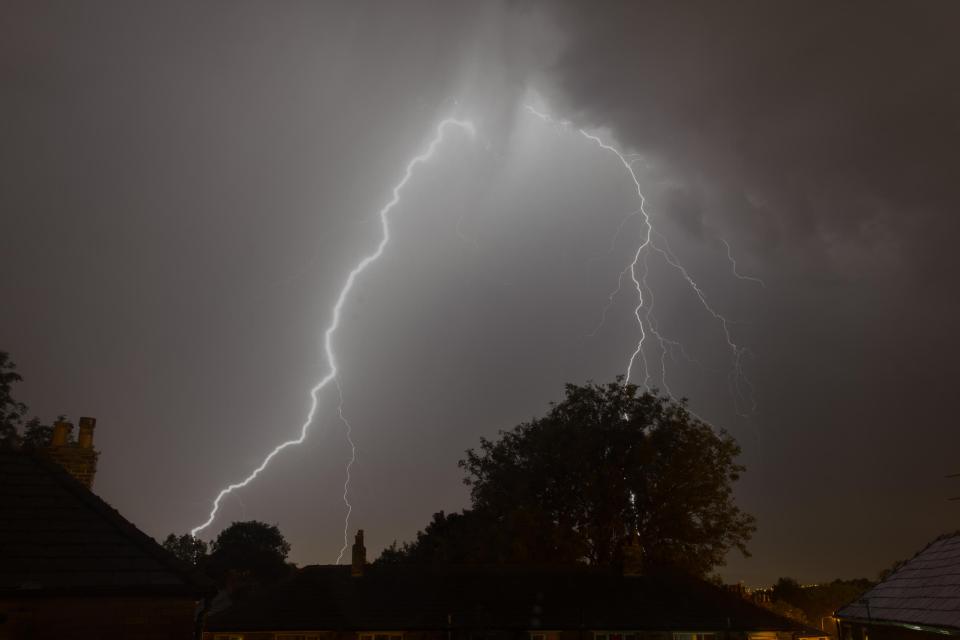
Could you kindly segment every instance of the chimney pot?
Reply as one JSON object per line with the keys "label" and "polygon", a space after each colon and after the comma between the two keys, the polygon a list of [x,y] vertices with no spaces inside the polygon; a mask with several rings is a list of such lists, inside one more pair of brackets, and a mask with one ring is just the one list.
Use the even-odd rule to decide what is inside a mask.
{"label": "chimney pot", "polygon": [[57,421],[54,426],[50,447],[62,447],[67,445],[70,434],[74,426],[71,423],[64,421]]}
{"label": "chimney pot", "polygon": [[358,577],[363,575],[366,562],[366,550],[364,544],[364,533],[362,529],[359,529],[356,534],[354,544],[352,548],[352,553],[351,576]]}
{"label": "chimney pot", "polygon": [[78,443],[81,449],[93,449],[93,434],[96,424],[96,419],[92,417],[80,417],[79,422]]}

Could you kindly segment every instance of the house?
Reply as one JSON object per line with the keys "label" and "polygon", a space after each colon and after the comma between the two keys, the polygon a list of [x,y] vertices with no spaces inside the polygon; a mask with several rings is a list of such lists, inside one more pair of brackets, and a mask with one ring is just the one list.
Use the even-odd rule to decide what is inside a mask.
{"label": "house", "polygon": [[587,567],[422,567],[406,565],[368,566],[364,562],[362,531],[358,534],[352,566],[329,565],[304,567],[286,582],[207,618],[204,640],[615,640],[771,640],[826,639],[826,634],[794,623],[714,585],[688,577],[642,575],[633,564],[627,571],[600,570]]}
{"label": "house", "polygon": [[211,584],[194,573],[89,490],[94,480],[97,455],[93,447],[94,419],[82,418],[79,441],[70,442],[71,424],[57,423],[50,446],[40,451],[0,451],[0,639],[111,638],[187,639],[198,636],[198,614],[212,591]]}
{"label": "house", "polygon": [[855,601],[835,612],[841,640],[919,640],[949,636],[960,636],[960,531],[936,539]]}

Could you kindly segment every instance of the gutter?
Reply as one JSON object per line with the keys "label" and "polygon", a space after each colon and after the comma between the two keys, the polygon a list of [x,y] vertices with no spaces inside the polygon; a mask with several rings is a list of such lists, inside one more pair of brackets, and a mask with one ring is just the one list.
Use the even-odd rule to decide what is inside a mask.
{"label": "gutter", "polygon": [[894,627],[917,631],[939,634],[945,636],[960,637],[960,629],[955,629],[914,624],[898,621],[891,621],[873,618],[864,618],[837,616],[838,622],[851,622],[861,624]]}

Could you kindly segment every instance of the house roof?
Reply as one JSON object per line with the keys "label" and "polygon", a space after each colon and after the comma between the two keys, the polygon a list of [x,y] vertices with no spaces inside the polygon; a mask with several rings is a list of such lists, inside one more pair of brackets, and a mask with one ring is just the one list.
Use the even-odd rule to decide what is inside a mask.
{"label": "house roof", "polygon": [[823,632],[813,632],[724,590],[698,580],[677,577],[623,576],[617,572],[592,570],[587,568],[454,567],[435,569],[405,565],[367,567],[363,577],[351,577],[349,566],[304,566],[292,579],[258,596],[242,601],[208,619],[208,631],[316,630],[517,629],[558,629],[736,630],[793,631],[799,636],[824,636]]}
{"label": "house roof", "polygon": [[33,596],[70,594],[95,595],[101,594],[202,596],[211,592],[209,581],[197,575],[56,464],[38,455],[19,451],[0,451],[0,595]]}
{"label": "house roof", "polygon": [[838,618],[857,619],[879,623],[893,623],[960,631],[960,531],[937,538],[856,601],[842,608],[836,614]]}

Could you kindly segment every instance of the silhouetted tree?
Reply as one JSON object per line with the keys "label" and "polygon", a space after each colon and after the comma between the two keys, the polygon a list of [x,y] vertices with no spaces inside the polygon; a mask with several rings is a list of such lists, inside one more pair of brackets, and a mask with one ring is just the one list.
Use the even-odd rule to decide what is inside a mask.
{"label": "silhouetted tree", "polygon": [[885,580],[902,566],[906,563],[906,560],[897,560],[889,567],[882,570],[878,572],[877,577],[877,581],[880,582]]}
{"label": "silhouetted tree", "polygon": [[780,600],[790,603],[799,603],[802,597],[802,588],[798,581],[789,577],[780,577],[771,589],[771,599],[775,601]]}
{"label": "silhouetted tree", "polygon": [[[12,389],[15,383],[22,381],[22,377],[16,372],[16,366],[7,352],[0,351],[0,449],[25,448],[38,448],[48,445],[52,434],[52,427],[34,417],[24,422],[24,417],[28,410],[25,404],[14,399]],[[64,416],[59,416],[57,420],[64,419]]]}
{"label": "silhouetted tree", "polygon": [[194,567],[200,567],[203,562],[207,557],[207,543],[188,534],[178,535],[171,533],[163,541],[162,546],[173,555],[182,561]]}
{"label": "silhouetted tree", "polygon": [[[39,448],[47,446],[51,441],[53,433],[53,426],[42,422],[38,418],[34,417],[29,420],[24,424],[23,433],[21,437],[21,446],[25,448]],[[67,439],[68,443],[76,441],[76,433],[70,432]],[[55,422],[66,420],[66,416],[62,414],[57,416]]]}
{"label": "silhouetted tree", "polygon": [[[775,583],[770,591],[771,608],[780,613],[815,626],[819,626],[821,619],[828,616],[841,607],[855,600],[864,592],[875,584],[866,579],[841,580],[837,579],[830,582],[804,586],[792,578],[782,577]],[[796,616],[794,610],[798,611],[803,615],[803,619]]]}
{"label": "silhouetted tree", "polygon": [[229,583],[263,585],[275,582],[286,574],[289,569],[286,560],[290,547],[277,526],[257,521],[233,522],[222,531],[212,543],[210,556],[206,563],[206,573],[220,584]]}
{"label": "silhouetted tree", "polygon": [[15,364],[7,352],[0,351],[0,448],[16,448],[19,444],[19,435],[18,431],[27,408],[25,404],[14,399],[12,393],[12,386],[23,379],[17,372]]}
{"label": "silhouetted tree", "polygon": [[442,511],[434,514],[431,521],[423,531],[418,532],[415,541],[398,546],[396,542],[386,548],[377,560],[379,564],[412,563],[447,564],[481,563],[486,564],[575,562],[580,556],[581,548],[575,538],[568,535],[549,521],[547,513],[517,509],[499,516],[484,511],[468,510],[458,513],[446,514]]}
{"label": "silhouetted tree", "polygon": [[732,485],[744,469],[734,461],[741,451],[735,441],[722,430],[716,430],[691,415],[683,404],[618,381],[605,385],[567,385],[565,399],[553,405],[545,416],[522,424],[493,441],[482,439],[478,450],[471,449],[460,463],[467,475],[465,481],[471,488],[472,510],[446,516],[441,513],[409,544],[392,548],[385,561],[587,562],[598,565],[615,564],[626,537],[637,531],[648,565],[676,567],[699,576],[722,564],[726,553],[733,547],[748,555],[746,544],[755,528],[753,517],[740,510],[733,500]]}
{"label": "silhouetted tree", "polygon": [[807,617],[803,610],[789,603],[782,600],[775,601],[763,604],[766,608],[782,616],[795,621],[801,624],[808,625],[813,623]]}

